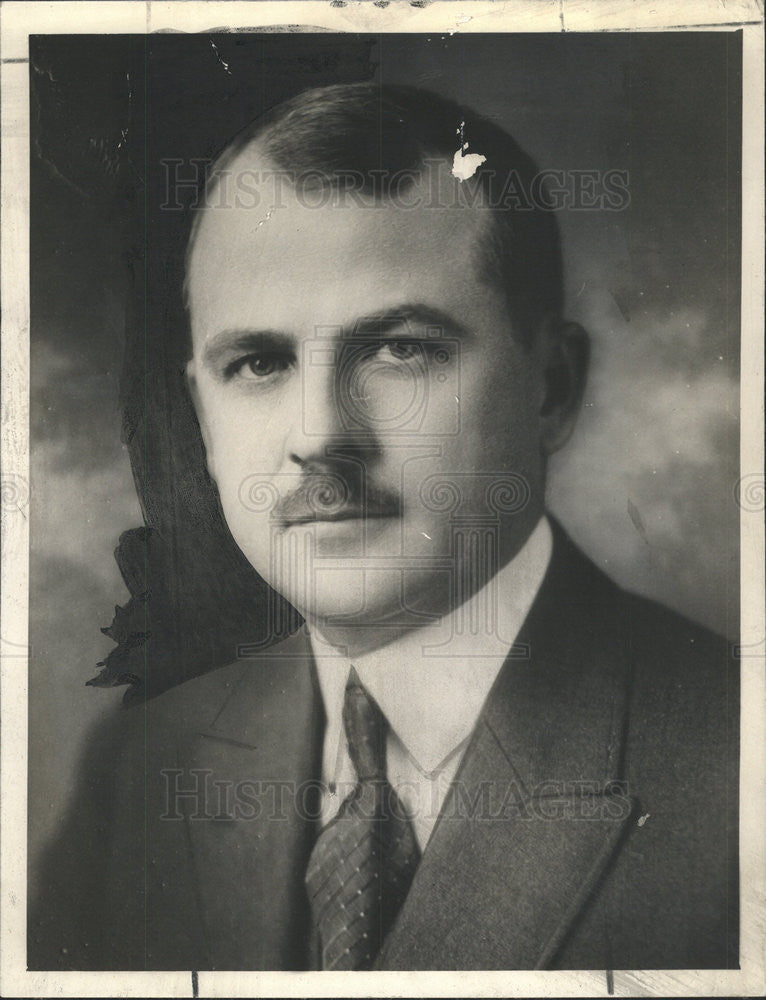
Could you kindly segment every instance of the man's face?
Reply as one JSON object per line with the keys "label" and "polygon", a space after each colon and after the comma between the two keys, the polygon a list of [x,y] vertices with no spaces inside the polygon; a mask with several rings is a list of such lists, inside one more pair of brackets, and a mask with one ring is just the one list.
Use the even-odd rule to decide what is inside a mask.
{"label": "man's face", "polygon": [[[234,539],[262,578],[329,634],[342,622],[368,630],[359,647],[386,640],[385,628],[422,621],[422,613],[439,613],[464,598],[519,549],[540,513],[543,488],[540,429],[543,381],[537,357],[514,337],[504,298],[480,276],[478,249],[488,230],[489,212],[480,206],[443,208],[417,207],[329,202],[319,194],[301,199],[285,186],[275,200],[274,188],[264,180],[258,207],[229,205],[205,209],[190,262],[189,293],[194,354],[188,372],[213,477]],[[438,177],[444,192],[459,184],[445,164]],[[250,154],[240,166],[265,166]],[[415,202],[417,187],[405,199]]]}

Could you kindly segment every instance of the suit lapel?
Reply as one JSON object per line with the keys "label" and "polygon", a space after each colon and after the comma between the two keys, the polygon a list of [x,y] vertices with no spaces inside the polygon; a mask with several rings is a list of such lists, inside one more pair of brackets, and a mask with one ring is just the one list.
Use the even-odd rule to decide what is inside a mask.
{"label": "suit lapel", "polygon": [[223,704],[211,704],[207,723],[189,733],[179,747],[179,764],[189,785],[204,789],[202,810],[198,796],[183,803],[209,952],[209,968],[248,969],[290,969],[306,967],[307,914],[303,882],[316,810],[318,764],[323,718],[308,642],[300,632],[263,655],[244,662]]}
{"label": "suit lapel", "polygon": [[526,969],[551,967],[559,949],[619,847],[635,805],[624,790],[611,784],[620,778],[628,692],[628,663],[617,634],[610,632],[615,616],[608,611],[619,591],[573,548],[558,527],[553,559],[540,592],[517,643],[498,676],[426,850],[406,902],[377,962],[380,969]]}

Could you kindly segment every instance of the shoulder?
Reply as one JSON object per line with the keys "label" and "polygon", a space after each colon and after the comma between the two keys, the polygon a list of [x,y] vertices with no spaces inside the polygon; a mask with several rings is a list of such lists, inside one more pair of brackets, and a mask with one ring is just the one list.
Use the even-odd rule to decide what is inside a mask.
{"label": "shoulder", "polygon": [[739,701],[739,663],[731,641],[650,600],[622,592],[624,650],[631,672],[630,734],[632,747],[639,749],[647,765],[652,764],[660,774],[685,774],[685,786],[710,790],[734,783],[738,757]]}
{"label": "shoulder", "polygon": [[278,683],[286,665],[311,656],[305,634],[302,630],[263,649],[248,652],[240,658],[168,689],[147,700],[127,701],[116,710],[93,737],[96,742],[103,740],[105,745],[123,746],[123,753],[135,752],[140,754],[170,752],[181,734],[213,728],[219,714],[234,703],[247,691],[249,697],[257,676],[262,681],[267,678],[272,685]]}
{"label": "shoulder", "polygon": [[86,742],[86,770],[91,771],[108,771],[113,779],[126,773],[134,757],[145,757],[148,751],[161,750],[163,746],[172,747],[179,732],[204,727],[216,711],[236,687],[244,668],[242,662],[235,662],[170,688],[149,699],[131,698],[129,693],[125,700],[113,708],[88,735]]}
{"label": "shoulder", "polygon": [[667,655],[673,655],[683,664],[687,664],[693,669],[708,663],[714,664],[722,660],[729,661],[733,655],[733,644],[725,637],[653,600],[620,588],[619,599],[625,619],[624,626],[627,637],[637,652],[663,652]]}
{"label": "shoulder", "polygon": [[634,694],[655,710],[664,705],[668,708],[677,703],[681,704],[686,712],[696,711],[700,724],[711,710],[720,710],[724,702],[738,693],[738,662],[732,641],[647,598],[621,591],[619,602],[624,649],[632,668]]}
{"label": "shoulder", "polygon": [[664,685],[672,674],[672,683],[691,681],[699,682],[705,678],[731,672],[735,662],[733,643],[725,637],[651,599],[621,587],[576,546],[561,526],[554,522],[554,553],[551,570],[557,602],[564,602],[590,633],[603,636],[604,643],[613,645],[642,676],[649,676],[659,685]]}
{"label": "shoulder", "polygon": [[739,697],[739,664],[733,642],[653,600],[622,588],[602,571],[571,540],[560,525],[554,524],[555,545],[547,591],[545,620],[553,627],[567,628],[580,650],[574,655],[596,657],[609,675],[624,674],[628,688],[628,745],[667,770],[667,760],[706,760],[711,768],[720,771],[720,763],[730,758],[736,749]]}
{"label": "shoulder", "polygon": [[705,719],[723,711],[726,702],[738,696],[738,666],[734,642],[651,599],[614,587],[619,591],[616,599],[623,650],[631,668],[634,698],[639,699],[651,710],[665,715],[676,705],[686,716],[677,721],[683,730],[694,724],[703,726]]}
{"label": "shoulder", "polygon": [[623,671],[628,683],[623,751],[625,774],[647,811],[686,817],[678,822],[685,829],[693,818],[704,828],[704,812],[715,802],[719,808],[726,802],[730,826],[734,824],[737,799],[739,755],[739,664],[732,641],[655,601],[623,589],[603,573],[583,553],[578,553],[582,586],[578,599],[584,616],[590,620],[589,628],[599,655],[611,663],[611,669]]}

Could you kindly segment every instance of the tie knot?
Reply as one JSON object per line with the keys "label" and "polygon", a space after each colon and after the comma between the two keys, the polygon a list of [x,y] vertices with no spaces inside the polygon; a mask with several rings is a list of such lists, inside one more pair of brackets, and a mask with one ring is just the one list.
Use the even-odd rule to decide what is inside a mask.
{"label": "tie knot", "polygon": [[359,780],[385,779],[386,763],[386,739],[388,726],[385,717],[376,703],[369,695],[360,680],[356,671],[352,666],[345,691],[343,719],[349,754]]}

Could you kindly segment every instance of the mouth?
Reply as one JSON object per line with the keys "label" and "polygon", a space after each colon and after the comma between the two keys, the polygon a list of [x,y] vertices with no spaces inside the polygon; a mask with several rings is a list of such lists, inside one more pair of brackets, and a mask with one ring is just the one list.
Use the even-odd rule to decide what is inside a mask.
{"label": "mouth", "polygon": [[295,514],[280,520],[285,529],[297,525],[348,522],[346,521],[363,521],[396,517],[399,513],[398,508],[376,508],[372,509],[358,505],[347,505],[340,509],[326,512],[309,511],[299,514]]}

